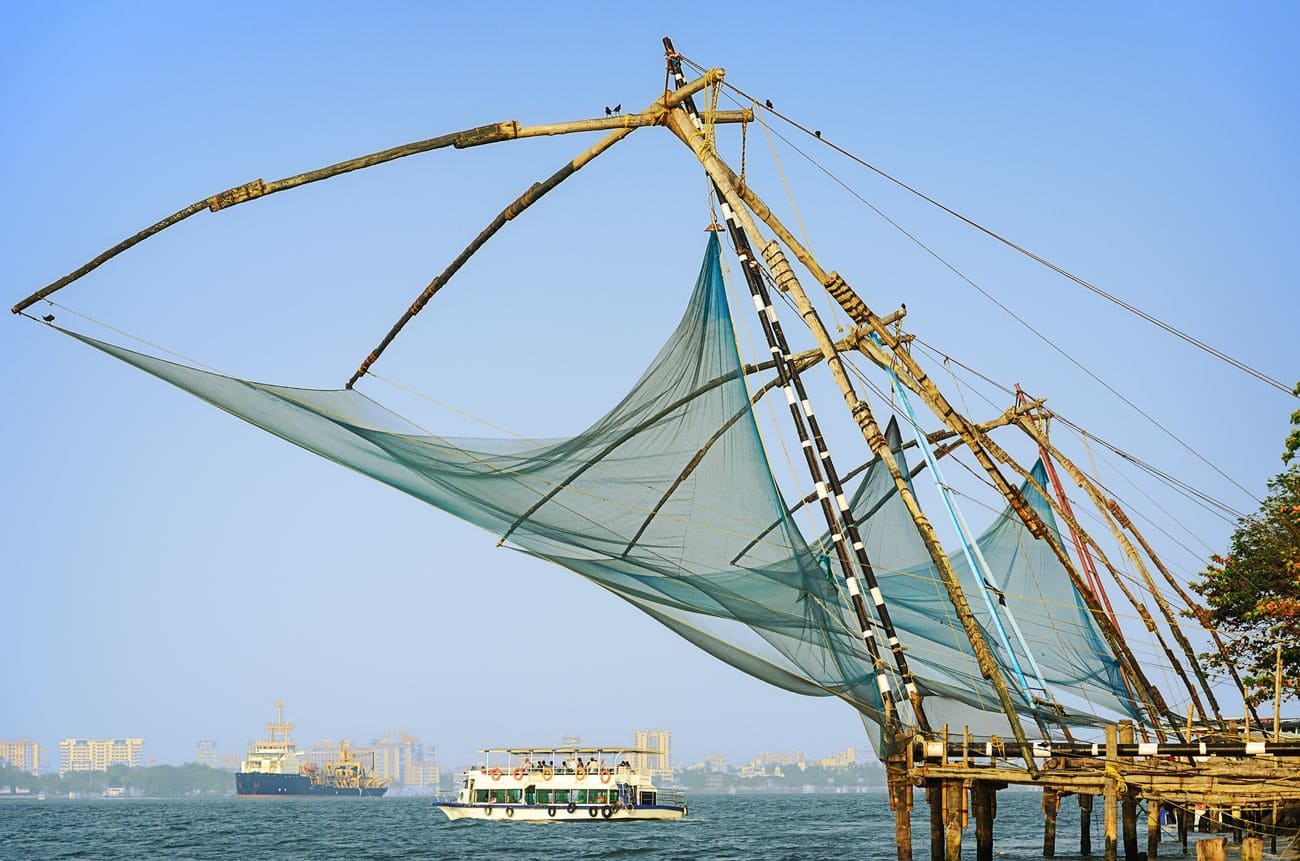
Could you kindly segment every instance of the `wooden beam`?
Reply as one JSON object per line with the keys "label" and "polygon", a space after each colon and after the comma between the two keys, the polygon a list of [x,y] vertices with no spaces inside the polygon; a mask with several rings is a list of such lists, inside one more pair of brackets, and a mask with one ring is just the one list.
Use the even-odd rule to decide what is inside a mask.
{"label": "wooden beam", "polygon": [[[248,201],[410,156],[448,147],[464,148],[518,139],[612,129],[629,129],[662,123],[662,110],[651,110],[637,114],[525,126],[514,120],[475,127],[401,145],[268,182],[257,179],[215,194],[193,203],[123,240],[76,269],[28,296],[11,308],[12,313],[18,313],[88,274],[95,269],[148,238],[204,210],[216,212]],[[752,110],[717,111],[708,118],[713,123],[744,123],[752,121]],[[692,84],[696,93],[712,82],[707,75]]]}
{"label": "wooden beam", "polygon": [[[367,357],[361,363],[344,387],[351,389],[360,377],[364,375],[411,319],[419,313],[430,300],[491,237],[539,199],[611,147],[631,134],[635,127],[630,125],[616,130],[582,153],[544,180],[533,185],[503,209],[419,295]],[[689,94],[721,80],[723,76],[722,69],[714,69],[690,84],[651,103],[643,113],[658,120]]]}

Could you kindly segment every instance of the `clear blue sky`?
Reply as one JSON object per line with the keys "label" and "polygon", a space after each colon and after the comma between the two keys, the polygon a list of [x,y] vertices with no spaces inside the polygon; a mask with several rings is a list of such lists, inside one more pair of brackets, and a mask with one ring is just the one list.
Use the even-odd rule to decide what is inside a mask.
{"label": "clear blue sky", "polygon": [[[272,179],[369,151],[491,121],[555,121],[645,105],[662,90],[662,37],[835,140],[1107,288],[1287,380],[1296,380],[1299,71],[1294,4],[760,5],[679,10],[572,4],[283,4],[7,4],[0,13],[7,44],[0,62],[1,282],[6,306],[179,206],[256,177]],[[455,760],[481,744],[546,742],[570,733],[591,741],[627,740],[633,727],[670,726],[681,759],[797,746],[816,753],[866,739],[847,707],[772,690],[696,652],[643,616],[569,573],[494,547],[494,539],[384,487],[310,456],[75,343],[14,317],[0,331],[0,366],[6,369],[0,523],[5,691],[0,696],[0,738],[141,734],[159,761],[185,761],[201,736],[237,751],[284,697],[305,741],[409,727]],[[584,141],[560,138],[425,155],[188,222],[121,257],[56,298],[81,312],[235,374],[301,386],[338,386],[421,288],[504,203],[566,161]],[[628,388],[680,315],[704,246],[705,185],[688,152],[655,129],[635,134],[508,228],[408,329],[376,370],[529,437],[582,429]],[[846,162],[827,162],[846,180],[1257,494],[1274,472],[1293,400],[1232,372],[935,214]],[[779,152],[816,251],[882,310],[907,302],[911,330],[1001,381],[1018,381],[1085,425],[1241,507],[1251,501],[1108,395],[789,151]],[[615,656],[533,672],[507,612],[519,607],[584,611],[592,638],[634,637],[661,661],[634,675]],[[790,207],[760,131],[751,128],[747,152],[754,185],[785,213]],[[1219,548],[1230,528],[1183,500],[1143,486],[1205,543]],[[433,410],[427,420],[450,432],[491,434],[458,414]],[[846,465],[863,453],[842,428],[833,439]],[[1196,570],[1195,556],[1169,547],[1181,568]],[[965,388],[975,415],[995,412]],[[819,386],[824,414],[839,400]],[[372,381],[369,394],[400,400]]]}

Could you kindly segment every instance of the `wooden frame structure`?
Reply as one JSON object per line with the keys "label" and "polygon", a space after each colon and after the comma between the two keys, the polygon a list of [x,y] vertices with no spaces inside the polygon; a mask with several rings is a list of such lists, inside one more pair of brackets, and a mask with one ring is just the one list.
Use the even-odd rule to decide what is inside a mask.
{"label": "wooden frame structure", "polygon": [[[27,309],[153,235],[203,210],[215,212],[273,194],[419,153],[537,137],[603,131],[606,136],[515,198],[423,289],[345,384],[349,389],[366,374],[401,330],[489,239],[562,182],[639,128],[662,126],[691,150],[712,184],[773,359],[743,371],[774,370],[777,377],[754,393],[752,402],[777,387],[784,390],[814,490],[796,504],[815,504],[823,514],[874,672],[885,717],[887,774],[901,861],[912,858],[910,823],[914,786],[924,786],[931,811],[931,859],[958,861],[965,818],[973,812],[979,861],[991,860],[997,789],[1025,783],[1043,789],[1044,856],[1054,855],[1060,798],[1076,795],[1081,809],[1080,852],[1090,854],[1089,826],[1094,796],[1103,796],[1106,861],[1117,858],[1121,821],[1127,861],[1136,861],[1136,801],[1148,801],[1148,859],[1157,857],[1161,804],[1176,810],[1185,853],[1189,811],[1203,808],[1209,820],[1244,833],[1269,831],[1300,809],[1300,741],[1259,741],[1247,722],[1228,721],[1163,589],[1168,586],[1224,649],[1207,616],[1177,582],[1119,503],[1051,443],[1044,426],[1051,414],[1042,400],[1022,399],[1000,417],[981,424],[958,412],[913,356],[901,327],[905,309],[881,316],[836,272],[824,266],[717,153],[714,126],[753,121],[753,109],[699,111],[693,97],[721,87],[726,73],[715,68],[688,82],[671,40],[665,39],[667,70],[674,84],[639,113],[530,126],[509,120],[407,144],[270,182],[258,179],[195,202],[117,244],[13,306],[14,314]],[[938,537],[893,455],[872,407],[856,390],[842,356],[854,352],[889,372],[932,411],[944,427],[928,435],[930,442],[946,441],[939,456],[964,446],[1031,535],[1049,545],[1084,602],[1148,719],[1142,728],[1125,722],[1106,727],[1105,745],[1074,744],[1063,724],[1064,745],[1028,739],[1019,710]],[[950,728],[932,726],[887,605],[845,498],[844,481],[862,468],[839,473],[801,376],[817,363],[824,363],[869,451],[881,459],[924,544],[984,677],[993,685],[1011,740],[950,738]],[[1094,554],[1161,647],[1189,695],[1197,721],[1174,714],[1123,638],[1090,556]],[[1036,488],[1071,530],[1078,564],[1003,471],[1033,482],[1032,474],[991,438],[990,430],[1007,426],[1019,429],[1041,450],[1056,492]],[[1101,516],[1158,609],[1153,615],[1074,514],[1052,463],[1060,466]],[[854,330],[840,340],[833,339],[786,253],[851,319]],[[772,285],[790,302],[818,346],[793,355],[771,298]],[[707,444],[677,480],[680,484],[709,449]],[[1041,703],[1040,727],[1054,719],[1048,703]],[[1178,649],[1165,641],[1161,621]]]}

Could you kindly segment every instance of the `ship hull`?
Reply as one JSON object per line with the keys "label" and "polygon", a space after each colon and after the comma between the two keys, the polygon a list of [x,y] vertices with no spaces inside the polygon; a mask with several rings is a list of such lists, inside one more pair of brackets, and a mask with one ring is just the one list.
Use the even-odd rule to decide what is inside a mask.
{"label": "ship hull", "polygon": [[339,787],[327,784],[313,784],[305,775],[250,772],[236,773],[236,791],[238,796],[259,797],[379,797],[386,793],[388,787]]}
{"label": "ship hull", "polygon": [[475,819],[504,822],[598,822],[682,819],[686,814],[686,806],[641,805],[633,808],[596,805],[575,805],[571,813],[566,805],[497,805],[450,803],[443,802],[433,805],[451,819]]}

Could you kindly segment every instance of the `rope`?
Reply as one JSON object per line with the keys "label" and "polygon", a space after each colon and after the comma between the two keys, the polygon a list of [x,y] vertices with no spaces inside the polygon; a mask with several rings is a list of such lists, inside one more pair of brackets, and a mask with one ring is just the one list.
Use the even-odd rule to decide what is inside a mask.
{"label": "rope", "polygon": [[[1300,393],[1279,380],[1116,296],[946,205],[909,184],[832,142],[823,136],[778,111],[769,109],[771,113],[807,135],[873,172],[890,182],[1059,275],[1155,326],[1199,349],[1244,373],[1293,397],[1300,397]],[[757,101],[754,97],[729,82],[723,82],[725,86],[748,101]],[[703,69],[688,59],[682,59],[693,67]]]}

